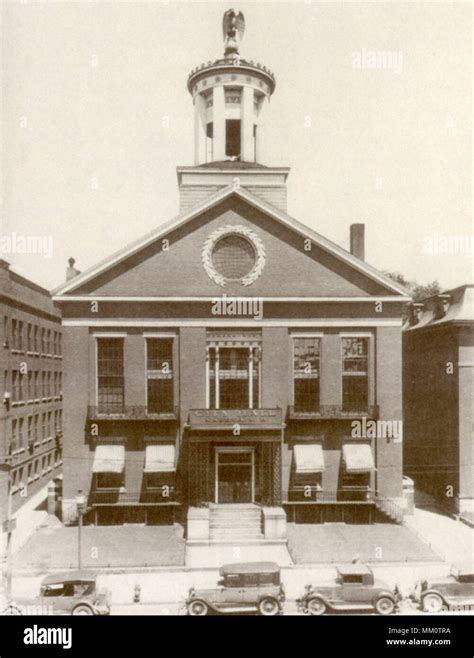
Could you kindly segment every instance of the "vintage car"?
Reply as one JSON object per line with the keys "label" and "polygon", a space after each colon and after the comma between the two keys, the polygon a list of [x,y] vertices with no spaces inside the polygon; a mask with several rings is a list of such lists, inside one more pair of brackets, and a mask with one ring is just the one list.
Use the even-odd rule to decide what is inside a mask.
{"label": "vintage car", "polygon": [[437,613],[451,609],[464,610],[474,607],[474,569],[470,567],[455,568],[452,571],[451,575],[433,582],[424,581],[418,584],[412,598],[419,603],[422,610],[433,613]]}
{"label": "vintage car", "polygon": [[111,605],[110,592],[106,589],[97,590],[97,572],[84,570],[47,575],[42,581],[39,596],[19,599],[10,602],[4,613],[8,615],[39,614],[47,615],[51,614],[94,615],[110,615]]}
{"label": "vintage car", "polygon": [[191,588],[186,602],[186,607],[189,615],[198,616],[206,615],[210,611],[224,613],[247,612],[255,612],[267,616],[276,615],[281,612],[282,604],[285,599],[284,588],[280,581],[280,570],[278,564],[271,562],[250,562],[224,565],[220,570],[221,579],[217,583],[218,587],[211,589],[197,589]]}
{"label": "vintage car", "polygon": [[393,591],[384,583],[374,579],[374,574],[368,566],[360,564],[351,564],[337,567],[337,576],[334,582],[320,585],[307,585],[305,593],[302,598],[297,601],[298,607],[306,613],[313,615],[321,615],[327,612],[336,611],[346,611],[369,610],[375,611],[380,614],[392,614],[400,597],[398,590]]}

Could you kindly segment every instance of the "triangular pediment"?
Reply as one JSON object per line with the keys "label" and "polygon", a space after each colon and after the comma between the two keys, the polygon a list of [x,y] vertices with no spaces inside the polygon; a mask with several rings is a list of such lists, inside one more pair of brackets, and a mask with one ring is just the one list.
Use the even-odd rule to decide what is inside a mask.
{"label": "triangular pediment", "polygon": [[[373,268],[279,210],[259,199],[245,189],[226,188],[200,206],[168,223],[55,290],[56,298],[76,296],[171,298],[211,297],[225,292],[229,295],[257,296],[267,298],[344,298],[407,295],[404,289]],[[222,279],[214,266],[213,248],[217,241],[230,232],[248,239],[254,245],[256,261],[251,276],[238,280]]]}

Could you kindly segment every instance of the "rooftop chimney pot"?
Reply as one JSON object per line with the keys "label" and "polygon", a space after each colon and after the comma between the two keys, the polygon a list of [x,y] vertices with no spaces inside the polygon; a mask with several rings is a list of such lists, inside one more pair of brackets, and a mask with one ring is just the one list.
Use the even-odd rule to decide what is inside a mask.
{"label": "rooftop chimney pot", "polygon": [[365,260],[365,224],[360,223],[350,225],[350,253],[361,260]]}

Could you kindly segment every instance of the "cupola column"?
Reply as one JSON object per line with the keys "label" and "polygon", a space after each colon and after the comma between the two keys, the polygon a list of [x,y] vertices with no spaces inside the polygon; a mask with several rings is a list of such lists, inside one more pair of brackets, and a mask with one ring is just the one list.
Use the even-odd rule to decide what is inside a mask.
{"label": "cupola column", "polygon": [[241,116],[241,148],[242,146],[241,160],[248,162],[256,162],[255,149],[254,126],[255,121],[254,100],[254,91],[252,87],[248,86],[243,86],[242,91]]}
{"label": "cupola column", "polygon": [[226,159],[226,124],[225,101],[225,91],[223,86],[214,86],[213,91],[213,161],[222,161]]}
{"label": "cupola column", "polygon": [[195,123],[195,147],[194,151],[195,155],[195,165],[199,165],[206,162],[206,132],[207,128],[206,123],[206,115],[207,107],[206,100],[202,94],[197,94],[194,99]]}

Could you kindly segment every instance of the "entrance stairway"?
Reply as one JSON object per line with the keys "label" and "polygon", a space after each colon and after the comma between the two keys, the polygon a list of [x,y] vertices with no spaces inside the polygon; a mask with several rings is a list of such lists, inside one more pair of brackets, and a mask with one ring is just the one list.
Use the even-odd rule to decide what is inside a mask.
{"label": "entrance stairway", "polygon": [[238,504],[226,505],[220,504],[210,506],[210,530],[209,537],[210,541],[236,542],[257,541],[263,539],[262,524],[262,515],[261,508],[252,504]]}

